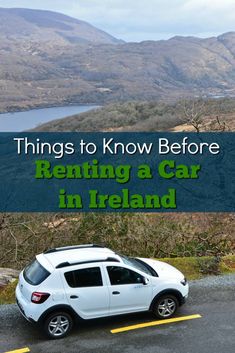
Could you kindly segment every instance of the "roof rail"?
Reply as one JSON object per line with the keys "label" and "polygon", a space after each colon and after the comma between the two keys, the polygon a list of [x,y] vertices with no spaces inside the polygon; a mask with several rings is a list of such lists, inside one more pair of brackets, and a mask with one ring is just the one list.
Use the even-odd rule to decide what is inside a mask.
{"label": "roof rail", "polygon": [[106,248],[102,245],[96,244],[85,244],[83,245],[71,246],[55,248],[50,249],[44,252],[44,254],[48,254],[58,252],[70,250],[80,249],[89,248]]}
{"label": "roof rail", "polygon": [[67,262],[65,262],[61,263],[56,266],[56,269],[58,269],[71,266],[86,264],[102,262],[121,262],[116,258],[109,257],[104,259],[89,260],[78,262],[71,263]]}

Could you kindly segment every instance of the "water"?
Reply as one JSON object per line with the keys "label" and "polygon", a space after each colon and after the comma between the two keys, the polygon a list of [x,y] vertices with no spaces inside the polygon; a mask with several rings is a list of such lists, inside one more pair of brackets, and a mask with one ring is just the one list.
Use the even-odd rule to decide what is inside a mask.
{"label": "water", "polygon": [[32,129],[40,125],[56,119],[59,119],[91,110],[97,108],[97,106],[91,105],[69,105],[71,106],[53,107],[51,108],[35,109],[23,112],[7,113],[0,114],[0,132],[18,132],[27,130]]}

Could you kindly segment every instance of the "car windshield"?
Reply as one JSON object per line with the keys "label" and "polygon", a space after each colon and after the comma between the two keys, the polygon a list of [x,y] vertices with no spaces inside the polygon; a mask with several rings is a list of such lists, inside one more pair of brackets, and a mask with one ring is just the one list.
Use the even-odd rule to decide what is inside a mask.
{"label": "car windshield", "polygon": [[124,255],[120,255],[119,253],[119,255],[124,263],[127,265],[131,266],[149,275],[156,277],[158,276],[155,270],[149,265],[143,261],[137,258],[132,258]]}
{"label": "car windshield", "polygon": [[34,285],[38,285],[42,283],[50,274],[36,259],[28,265],[25,269],[23,273],[25,279],[29,284]]}

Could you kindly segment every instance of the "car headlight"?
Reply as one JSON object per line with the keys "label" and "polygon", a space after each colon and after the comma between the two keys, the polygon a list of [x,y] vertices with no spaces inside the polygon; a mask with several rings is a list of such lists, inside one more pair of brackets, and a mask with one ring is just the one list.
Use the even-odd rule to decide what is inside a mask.
{"label": "car headlight", "polygon": [[185,278],[179,282],[181,283],[181,284],[185,286],[186,286],[187,282],[188,284],[187,278]]}

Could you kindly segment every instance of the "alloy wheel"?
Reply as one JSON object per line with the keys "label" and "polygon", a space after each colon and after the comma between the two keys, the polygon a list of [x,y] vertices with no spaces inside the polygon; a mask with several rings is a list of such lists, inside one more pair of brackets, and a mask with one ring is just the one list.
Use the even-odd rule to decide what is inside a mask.
{"label": "alloy wheel", "polygon": [[52,336],[57,337],[64,335],[68,330],[70,325],[70,323],[67,317],[62,315],[60,315],[53,317],[49,322],[48,326],[48,330],[49,332]]}
{"label": "alloy wheel", "polygon": [[164,298],[163,300],[159,302],[157,309],[159,316],[166,318],[173,315],[176,309],[176,302],[171,298]]}

